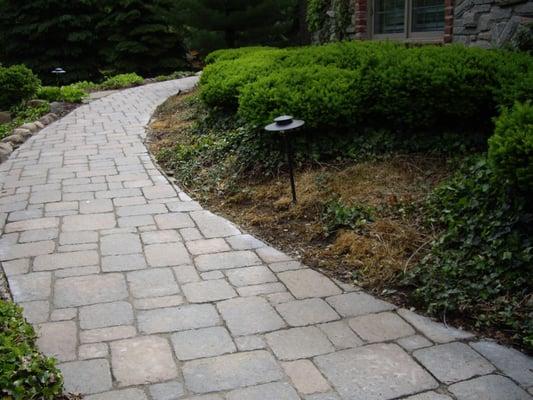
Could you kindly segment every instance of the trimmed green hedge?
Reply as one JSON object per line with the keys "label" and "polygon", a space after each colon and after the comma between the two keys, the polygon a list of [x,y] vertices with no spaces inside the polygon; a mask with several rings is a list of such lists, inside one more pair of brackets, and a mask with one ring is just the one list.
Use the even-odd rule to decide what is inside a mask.
{"label": "trimmed green hedge", "polygon": [[62,394],[63,386],[63,377],[55,365],[55,361],[42,355],[37,349],[35,344],[36,336],[33,327],[25,321],[22,315],[22,309],[14,304],[0,300],[0,398],[4,399],[23,400],[41,399],[46,400],[51,400]]}
{"label": "trimmed green hedge", "polygon": [[[412,47],[385,42],[343,42],[328,45],[283,49],[246,49],[219,51],[209,58],[212,63],[207,66],[201,80],[201,97],[208,106],[235,110],[249,122],[264,126],[277,113],[284,110],[306,119],[307,125],[335,130],[346,114],[350,114],[351,127],[359,130],[360,126],[354,124],[364,121],[365,127],[407,132],[420,131],[427,132],[474,128],[489,131],[491,117],[497,115],[499,106],[512,104],[516,98],[523,100],[532,96],[526,87],[533,86],[533,58],[527,55],[502,51],[490,51],[457,45],[440,47],[434,46]],[[323,102],[316,101],[317,96],[324,96],[333,105],[327,109],[331,112],[331,118],[324,119]],[[348,84],[354,93],[337,92],[338,87],[345,85],[346,76],[351,73],[354,80]],[[351,99],[350,111],[336,107],[346,107],[346,95]],[[318,94],[311,99],[308,94],[313,91]],[[306,100],[312,100],[307,104],[300,104]]]}

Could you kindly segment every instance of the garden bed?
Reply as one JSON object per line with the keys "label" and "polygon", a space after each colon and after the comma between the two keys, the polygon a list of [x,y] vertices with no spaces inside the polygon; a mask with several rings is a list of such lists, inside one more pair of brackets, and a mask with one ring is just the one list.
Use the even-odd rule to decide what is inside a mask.
{"label": "garden bed", "polygon": [[[181,156],[186,164],[180,166],[167,153],[176,153],[176,146],[186,146],[205,119],[195,93],[171,98],[158,109],[151,124],[150,147],[162,166],[184,190],[208,208],[228,218],[251,233],[299,259],[310,267],[319,269],[332,277],[357,285],[400,306],[413,307],[423,311],[425,307],[410,298],[412,287],[402,285],[402,277],[431,250],[431,245],[441,232],[438,227],[428,224],[424,206],[428,196],[438,184],[449,177],[457,163],[442,155],[392,153],[358,162],[315,163],[299,168],[296,174],[296,183],[299,200],[297,205],[292,205],[288,176],[282,167],[276,175],[244,174],[237,178],[224,167],[225,161],[200,159],[200,153],[193,157],[185,151]],[[479,327],[467,314],[447,315],[447,323],[493,337],[505,343],[520,345],[511,332],[492,326]]]}

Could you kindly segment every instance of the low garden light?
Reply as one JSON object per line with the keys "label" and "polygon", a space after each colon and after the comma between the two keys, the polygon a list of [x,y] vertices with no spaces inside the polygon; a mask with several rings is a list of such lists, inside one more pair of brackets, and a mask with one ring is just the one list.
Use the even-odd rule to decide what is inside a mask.
{"label": "low garden light", "polygon": [[66,74],[66,71],[62,68],[58,67],[51,71],[51,73],[55,75],[56,77],[57,82],[57,86],[59,86],[60,81],[60,77],[65,74]]}
{"label": "low garden light", "polygon": [[296,188],[295,183],[293,167],[293,154],[291,140],[289,133],[290,133],[300,128],[305,125],[305,121],[294,119],[292,116],[284,115],[274,119],[274,123],[265,126],[265,130],[269,132],[277,132],[282,135],[285,145],[288,165],[289,169],[292,198],[293,203],[296,204],[297,202]]}

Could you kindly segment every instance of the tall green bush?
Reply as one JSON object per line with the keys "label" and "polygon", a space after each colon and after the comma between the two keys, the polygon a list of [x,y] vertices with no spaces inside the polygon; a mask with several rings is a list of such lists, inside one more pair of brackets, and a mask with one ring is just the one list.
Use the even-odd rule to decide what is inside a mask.
{"label": "tall green bush", "polygon": [[23,101],[31,99],[36,93],[40,85],[39,79],[34,75],[32,71],[23,65],[16,65],[7,68],[0,66],[0,110],[6,110],[16,106],[23,102]]}
{"label": "tall green bush", "polygon": [[533,104],[530,102],[524,104],[516,103],[513,108],[504,110],[502,114],[496,122],[495,134],[489,140],[489,159],[493,167],[495,172],[503,181],[508,183],[519,192],[525,195],[533,196]]}

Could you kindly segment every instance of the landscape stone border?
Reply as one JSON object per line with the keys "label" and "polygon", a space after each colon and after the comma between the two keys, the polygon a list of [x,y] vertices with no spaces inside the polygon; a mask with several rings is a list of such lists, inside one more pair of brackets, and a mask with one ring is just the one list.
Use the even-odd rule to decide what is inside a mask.
{"label": "landscape stone border", "polygon": [[0,163],[2,163],[8,159],[13,151],[22,145],[26,140],[35,135],[46,126],[49,125],[59,119],[58,115],[54,113],[48,113],[34,122],[26,123],[13,130],[10,135],[3,138],[0,142]]}

